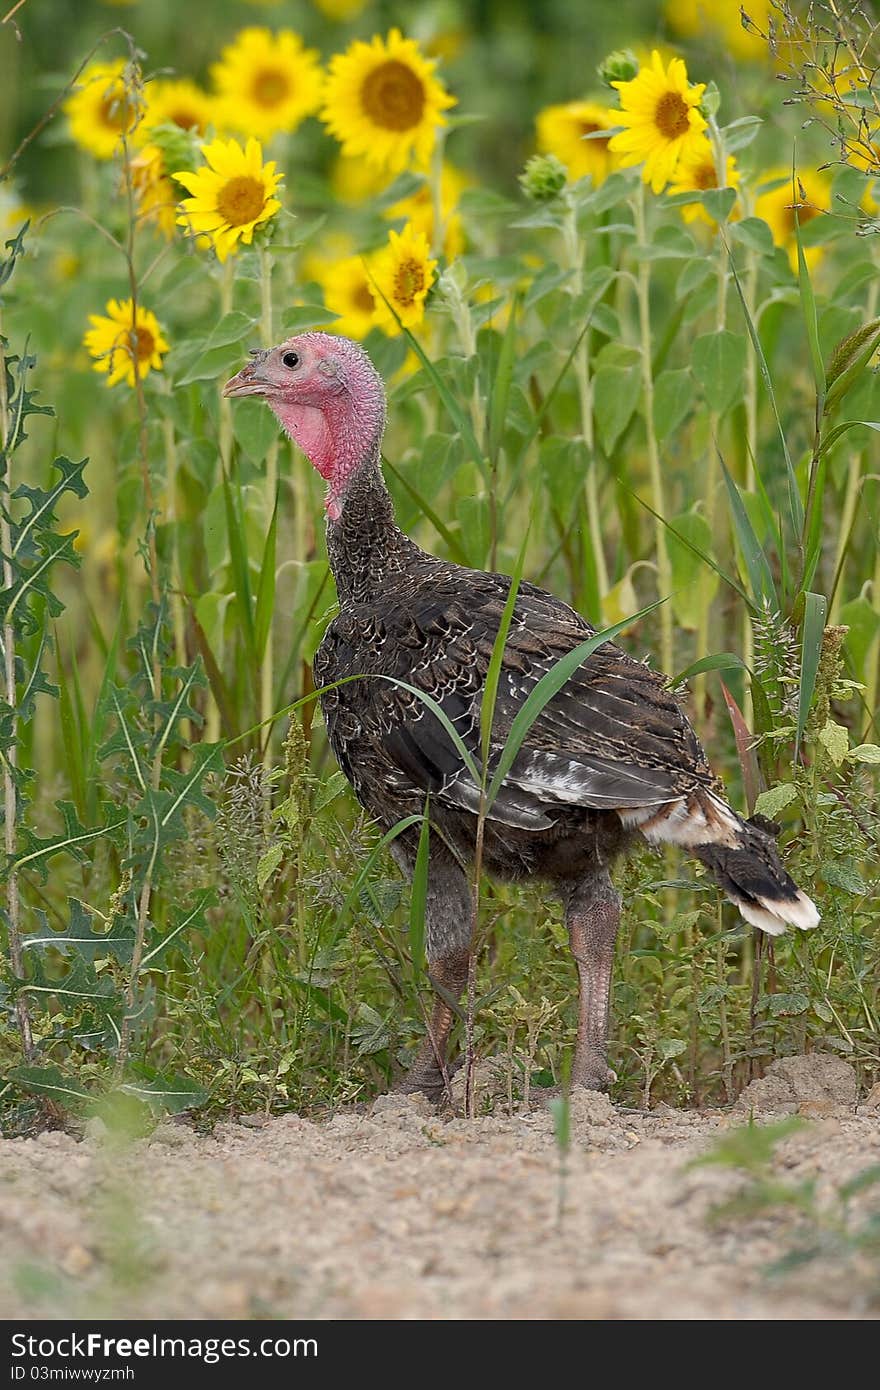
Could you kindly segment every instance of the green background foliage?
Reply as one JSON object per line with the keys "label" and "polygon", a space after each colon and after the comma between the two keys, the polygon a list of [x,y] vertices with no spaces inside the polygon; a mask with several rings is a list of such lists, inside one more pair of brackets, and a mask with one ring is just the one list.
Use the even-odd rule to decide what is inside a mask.
{"label": "green background foliage", "polygon": [[[877,378],[878,244],[865,175],[834,146],[834,104],[784,104],[799,84],[769,81],[767,61],[739,62],[709,35],[680,44],[692,79],[719,85],[718,137],[741,163],[740,203],[711,190],[700,201],[722,224],[683,221],[681,200],[653,196],[630,169],[531,203],[518,184],[540,106],[589,94],[610,102],[592,67],[607,49],[674,37],[657,6],[371,5],[342,25],[308,5],[188,4],[148,4],[31,5],[0,32],[0,164],[29,133],[101,34],[117,21],[134,34],[146,75],[171,68],[199,79],[242,24],[290,24],[325,56],[394,22],[449,57],[441,71],[468,122],[450,133],[448,151],[471,179],[461,204],[467,248],[439,273],[415,359],[406,340],[373,330],[367,344],[390,386],[386,473],[401,525],[428,548],[462,563],[513,573],[527,532],[523,570],[604,627],[664,599],[618,639],[692,686],[689,712],[736,806],[779,819],[786,863],[824,913],[815,933],[754,939],[693,863],[643,852],[620,870],[625,908],[615,983],[612,1058],[621,1100],[726,1101],[773,1056],[818,1047],[840,1051],[870,1080],[877,1070],[878,694],[880,559]],[[0,192],[11,220],[1,285],[8,433],[4,443],[4,619],[16,660],[0,733],[16,801],[6,866],[11,957],[1,986],[0,1069],[10,1125],[28,1123],[38,1102],[86,1108],[111,1089],[151,1109],[320,1107],[376,1092],[416,1049],[428,1001],[418,919],[378,832],[359,812],[329,754],[312,694],[310,662],[335,600],[323,542],[321,482],[285,442],[274,456],[275,421],[257,402],[225,412],[217,389],[248,348],[330,320],[307,260],[341,230],[367,251],[388,234],[382,210],[413,186],[404,174],[391,192],[355,210],[333,199],[328,175],[336,147],[314,119],[270,148],[285,176],[285,207],[268,253],[243,249],[223,272],[208,255],[142,228],[132,249],[118,165],[100,166],[70,143],[60,116],[23,153]],[[482,897],[475,1049],[508,1055],[519,1086],[559,1081],[575,1030],[575,985],[558,908],[540,889],[487,885]],[[128,292],[130,270],[172,346],[161,370],[146,378],[142,413],[128,388],[107,389],[80,344],[89,314]],[[804,224],[790,258],[753,207],[768,168],[828,166],[829,212]],[[33,1031],[22,1057],[21,1000]],[[31,225],[15,240],[18,200]]]}

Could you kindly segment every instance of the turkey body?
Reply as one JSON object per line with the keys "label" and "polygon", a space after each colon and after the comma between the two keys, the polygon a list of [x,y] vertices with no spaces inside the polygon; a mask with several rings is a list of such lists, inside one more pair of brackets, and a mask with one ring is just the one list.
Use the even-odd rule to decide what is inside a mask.
{"label": "turkey body", "polygon": [[[478,770],[481,766],[481,711],[489,667],[512,581],[506,576],[462,568],[426,553],[399,530],[377,463],[353,479],[341,517],[328,525],[328,550],[340,597],[340,614],[330,623],[313,665],[321,702],[331,748],[360,802],[385,830],[428,807],[431,832],[425,938],[431,974],[440,994],[426,1041],[403,1087],[435,1094],[446,1083],[445,1044],[453,1018],[449,1001],[464,989],[474,924],[469,869],[474,860],[481,791],[443,722],[421,696],[430,696],[453,726]],[[782,868],[769,822],[743,820],[729,807],[690,723],[662,677],[608,641],[592,651],[536,717],[485,817],[481,866],[504,880],[541,879],[561,898],[580,979],[578,1041],[572,1081],[598,1089],[608,1082],[606,1051],[611,975],[620,904],[609,874],[615,858],[640,839],[678,844],[700,858],[748,920],[773,933],[817,921],[814,907]],[[527,582],[518,588],[502,659],[488,755],[489,781],[516,716],[541,677],[594,631],[569,605]],[[413,825],[392,842],[392,852],[405,873],[413,870],[420,827]]]}
{"label": "turkey body", "polygon": [[[468,978],[475,921],[471,880],[479,827],[483,825],[481,866],[504,879],[541,879],[560,897],[579,978],[578,1028],[571,1083],[600,1089],[608,1083],[607,1042],[611,979],[620,903],[609,873],[615,858],[637,840],[676,844],[700,859],[749,923],[773,934],[816,925],[819,913],[779,863],[772,824],[757,816],[746,822],[727,804],[698,740],[663,678],[607,641],[586,656],[533,720],[492,802],[481,801],[482,711],[490,665],[512,580],[448,563],[420,549],[397,525],[379,463],[386,399],[381,379],[363,349],[345,338],[310,332],[258,352],[224,388],[227,395],[261,395],[327,482],[327,546],[341,606],[313,661],[330,744],[359,801],[385,830],[426,813],[429,821],[425,929],[430,976],[437,996],[425,1040],[402,1087],[439,1096],[448,1086],[446,1047],[458,1000]],[[487,756],[486,781],[492,778],[516,717],[541,678],[594,631],[570,606],[527,582],[518,587],[501,663]],[[391,841],[391,850],[404,872],[412,874],[421,830],[415,820]]]}

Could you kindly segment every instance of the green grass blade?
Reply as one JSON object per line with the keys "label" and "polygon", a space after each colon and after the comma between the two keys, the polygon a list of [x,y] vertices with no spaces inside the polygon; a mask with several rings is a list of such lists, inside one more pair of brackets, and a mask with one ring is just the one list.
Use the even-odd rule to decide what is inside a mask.
{"label": "green grass blade", "polygon": [[497,692],[506,644],[520,586],[529,534],[528,529],[518,556],[489,663],[481,706],[481,750],[483,766],[482,786],[485,786],[485,780],[488,773],[488,763]]}
{"label": "green grass blade", "polygon": [[527,735],[545,707],[593,652],[624,629],[656,609],[667,599],[663,598],[654,602],[631,616],[596,633],[560,658],[539,680],[514,718],[485,799],[486,813],[490,809]]}
{"label": "green grass blade", "polygon": [[244,522],[239,486],[233,483],[224,471],[223,484],[227,531],[236,603],[240,617],[249,661],[256,681],[258,675],[259,663],[257,659],[253,615],[252,599],[248,568]]}
{"label": "green grass blade", "polygon": [[736,483],[729,473],[723,459],[719,457],[728,496],[734,529],[747,569],[754,599],[758,602],[765,597],[770,600],[775,608],[779,606],[771,571],[762,547],[754,530]]}
{"label": "green grass blade", "polygon": [[731,652],[723,652],[707,656],[693,663],[677,674],[669,683],[674,686],[699,674],[720,670],[741,669],[748,670],[741,656]]}
{"label": "green grass blade", "polygon": [[457,538],[442,521],[420,493],[412,485],[406,477],[383,456],[383,466],[401,485],[431,523],[447,545],[450,556],[455,563],[467,566],[467,556]]}
{"label": "green grass blade", "polygon": [[414,979],[417,985],[424,969],[425,953],[430,837],[429,804],[430,796],[426,798],[412,880],[410,909],[409,932],[410,949]]}
{"label": "green grass blade", "polygon": [[718,566],[714,559],[710,556],[657,512],[644,498],[617,478],[618,485],[657,520],[687,548],[696,555],[734,591],[753,612],[757,610],[754,602],[739,582]]}
{"label": "green grass blade", "polygon": [[380,287],[364,261],[364,270],[370,282],[373,294],[382,300],[392,315],[429,378],[436,392],[459,432],[471,457],[485,478],[487,474],[486,460],[477,440],[469,416],[463,409],[454,395],[444,382],[419,342],[408,328],[404,326],[397,312]]}
{"label": "green grass blade", "polygon": [[794,761],[797,762],[801,744],[815,690],[827,609],[827,601],[823,595],[807,592],[805,598],[802,632],[801,674],[798,702]]}
{"label": "green grass blade", "polygon": [[277,486],[272,515],[265,542],[257,591],[254,625],[254,640],[257,658],[262,661],[271,627],[274,610],[275,592],[277,519],[278,517],[278,491]]}
{"label": "green grass blade", "polygon": [[803,247],[798,209],[799,191],[796,169],[792,167],[792,190],[793,218],[797,249],[799,289],[802,312],[806,330],[817,400],[817,420],[821,418],[824,408],[826,389],[826,375],[819,340],[815,298]]}

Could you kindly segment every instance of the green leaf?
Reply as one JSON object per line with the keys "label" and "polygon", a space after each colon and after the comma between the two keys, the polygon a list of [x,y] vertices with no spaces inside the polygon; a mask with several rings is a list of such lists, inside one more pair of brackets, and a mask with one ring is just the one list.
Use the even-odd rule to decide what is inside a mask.
{"label": "green leaf", "polygon": [[880,746],[868,743],[863,743],[852,748],[849,752],[849,756],[850,760],[870,764],[880,764]]}
{"label": "green leaf", "polygon": [[262,890],[268,881],[273,877],[284,857],[284,845],[280,842],[275,842],[265,851],[258,861],[256,872],[257,889]]}
{"label": "green leaf", "polygon": [[206,339],[199,343],[194,354],[184,359],[180,369],[182,374],[177,377],[176,385],[183,386],[205,379],[212,379],[217,375],[219,366],[232,360],[234,356],[230,349],[237,346],[253,329],[257,320],[236,309],[223,316]]}
{"label": "green leaf", "polygon": [[730,233],[731,239],[739,242],[750,250],[762,255],[772,255],[774,248],[773,236],[770,228],[764,220],[754,217],[748,217],[730,225]]}
{"label": "green leaf", "polygon": [[593,405],[602,446],[606,454],[611,455],[617,442],[626,428],[638,404],[641,388],[641,375],[639,370],[633,367],[602,366],[598,368],[593,377]]}
{"label": "green leaf", "polygon": [[768,1011],[772,1017],[789,1016],[796,1016],[804,1013],[808,1010],[810,1003],[808,996],[799,992],[792,992],[767,995]]}
{"label": "green leaf", "polygon": [[755,802],[755,812],[768,817],[771,820],[776,820],[779,812],[799,799],[799,793],[797,787],[790,783],[784,783],[760,793]]}
{"label": "green leaf", "polygon": [[43,1067],[19,1065],[11,1068],[5,1072],[6,1080],[27,1093],[45,1097],[64,1107],[77,1108],[90,1097],[90,1092],[77,1081],[64,1076],[58,1067],[53,1065]]}
{"label": "green leaf", "polygon": [[654,397],[653,416],[655,432],[661,443],[684,421],[693,408],[695,395],[693,377],[687,369],[663,371],[657,378],[654,385]]}
{"label": "green leaf", "polygon": [[69,918],[67,926],[58,931],[50,929],[46,914],[40,910],[37,914],[39,924],[36,931],[22,936],[22,952],[51,949],[58,950],[62,955],[75,954],[90,962],[94,962],[97,958],[111,956],[123,961],[131,960],[134,944],[133,920],[120,911],[116,916],[109,932],[94,931],[95,918],[82,902],[70,896],[67,900]]}
{"label": "green leaf", "polygon": [[149,1079],[125,1081],[118,1089],[125,1094],[133,1097],[150,1107],[156,1113],[177,1114],[201,1105],[208,1099],[208,1092],[191,1078],[177,1075],[167,1079],[159,1076]]}
{"label": "green leaf", "polygon": [[196,929],[206,931],[208,926],[205,916],[206,909],[216,903],[216,891],[212,888],[206,888],[190,894],[182,910],[176,910],[166,932],[145,951],[140,961],[139,974],[159,968],[167,951],[174,945],[180,946],[183,933]]}
{"label": "green leaf", "polygon": [[804,597],[804,611],[802,623],[801,676],[799,687],[794,761],[798,760],[800,747],[815,689],[827,610],[827,600],[823,595],[807,592]]}
{"label": "green leaf", "polygon": [[723,476],[728,496],[735,534],[745,563],[754,600],[768,599],[775,609],[779,606],[774,582],[769,563],[753,527],[738,487],[722,459],[721,464]]}
{"label": "green leaf", "polygon": [[849,733],[846,727],[829,718],[817,735],[819,741],[828,753],[835,767],[841,767],[849,751]]}
{"label": "green leaf", "polygon": [[691,360],[693,372],[702,387],[710,409],[720,414],[742,399],[744,379],[746,350],[743,338],[727,329],[701,335],[693,344]]}
{"label": "green leaf", "polygon": [[797,253],[799,289],[802,311],[806,330],[818,405],[818,415],[822,414],[825,399],[826,381],[823,359],[819,339],[815,299],[804,253],[798,209],[799,189],[795,189],[796,171],[793,167],[792,174],[792,196]]}

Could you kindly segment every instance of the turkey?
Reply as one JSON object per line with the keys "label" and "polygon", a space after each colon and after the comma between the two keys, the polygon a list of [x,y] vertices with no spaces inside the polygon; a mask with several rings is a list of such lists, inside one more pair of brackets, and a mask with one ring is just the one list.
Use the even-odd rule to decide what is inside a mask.
{"label": "turkey", "polygon": [[[310,331],[259,352],[224,386],[225,396],[262,398],[326,482],[327,545],[340,603],[313,663],[316,687],[363,675],[320,696],[331,747],[359,802],[386,829],[429,804],[430,827],[426,930],[429,974],[437,994],[425,1041],[400,1088],[439,1098],[448,1085],[447,1046],[454,1010],[466,984],[475,916],[469,876],[474,861],[480,790],[444,724],[410,686],[436,701],[479,767],[481,763],[480,710],[489,664],[511,582],[505,575],[469,570],[426,553],[398,528],[379,464],[386,411],[384,384],[363,348],[341,337]],[[571,1084],[601,1090],[609,1083],[607,1045],[612,967],[620,903],[609,873],[616,858],[639,841],[680,845],[704,864],[747,922],[772,935],[817,924],[819,912],[779,863],[772,823],[757,816],[746,822],[728,805],[694,732],[662,677],[607,641],[588,656],[533,723],[484,822],[483,865],[487,871],[508,880],[543,879],[560,896],[579,979],[578,1029]],[[542,675],[594,631],[572,607],[525,581],[516,596],[498,684],[488,768],[495,767],[514,717]],[[418,842],[418,826],[393,841],[393,853],[402,871],[412,874]]]}

